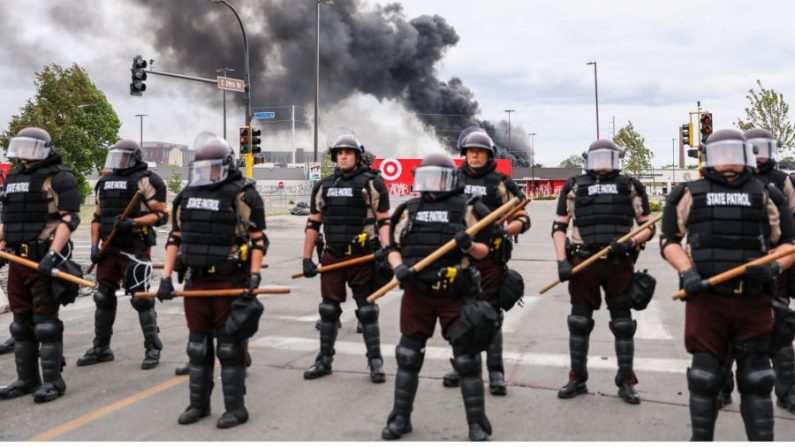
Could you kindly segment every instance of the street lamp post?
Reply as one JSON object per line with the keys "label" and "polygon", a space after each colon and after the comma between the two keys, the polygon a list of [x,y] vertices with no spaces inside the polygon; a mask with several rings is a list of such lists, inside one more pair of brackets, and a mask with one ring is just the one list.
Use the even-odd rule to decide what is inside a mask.
{"label": "street lamp post", "polygon": [[320,7],[321,3],[328,5],[333,4],[333,0],[317,0],[316,19],[316,47],[315,70],[315,90],[314,113],[314,142],[313,161],[318,162],[318,125],[319,119],[318,115],[319,93],[320,54]]}
{"label": "street lamp post", "polygon": [[508,113],[508,151],[511,155],[512,154],[511,135],[511,113],[515,112],[517,110],[511,109],[506,109],[505,112]]}
{"label": "street lamp post", "polygon": [[598,93],[597,70],[597,61],[587,62],[586,65],[593,65],[594,69],[594,81],[595,93],[596,115],[596,121],[597,139],[600,139],[599,130],[599,120],[598,97]]}
{"label": "street lamp post", "polygon": [[530,160],[531,166],[531,194],[534,195],[535,189],[535,185],[534,164],[535,166],[534,160],[535,152],[534,141],[534,137],[537,133],[532,132],[528,134],[531,138],[531,147],[530,151],[531,161]]}
{"label": "street lamp post", "polygon": [[[226,141],[227,138],[227,125],[226,116],[227,108],[226,93],[226,89],[222,90],[223,100],[223,136]],[[223,68],[216,69],[216,72],[223,73],[223,77],[227,77],[228,72],[236,71],[233,68],[225,67]]]}
{"label": "street lamp post", "polygon": [[[251,130],[250,126],[251,120],[251,92],[250,79],[249,48],[245,27],[236,9],[226,0],[210,0],[211,3],[226,5],[234,14],[240,26],[243,35],[244,47],[244,57],[245,107],[245,123],[249,130],[249,142],[251,139]],[[253,155],[249,152],[246,156],[245,160],[246,170],[246,177],[251,178],[253,175]]]}
{"label": "street lamp post", "polygon": [[671,189],[673,189],[675,178],[675,138],[672,138],[672,172]]}
{"label": "street lamp post", "polygon": [[149,116],[145,114],[136,114],[135,116],[140,118],[140,138],[139,143],[142,148],[143,148],[143,118]]}

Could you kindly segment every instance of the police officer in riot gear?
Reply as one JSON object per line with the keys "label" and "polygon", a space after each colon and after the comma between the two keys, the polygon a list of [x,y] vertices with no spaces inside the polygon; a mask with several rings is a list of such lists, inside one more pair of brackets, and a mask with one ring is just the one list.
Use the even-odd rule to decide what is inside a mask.
{"label": "police officer in riot gear", "polygon": [[[317,266],[311,259],[318,235],[322,226],[326,245],[320,260],[322,265],[330,265],[376,252],[380,255],[379,247],[387,245],[389,234],[389,196],[383,179],[364,162],[364,148],[352,132],[346,130],[332,139],[329,148],[332,161],[337,164],[333,174],[322,179],[313,188],[303,250],[303,270],[305,278],[317,275]],[[378,324],[379,309],[377,304],[367,303],[366,298],[373,291],[378,279],[376,264],[365,263],[323,273],[321,277],[321,302],[319,306],[320,322],[320,351],[313,365],[304,372],[304,379],[311,380],[331,374],[335,342],[342,310],[340,306],[346,299],[346,283],[350,288],[357,305],[356,316],[361,324],[372,383],[381,383],[385,381],[380,345],[380,332]]]}
{"label": "police officer in riot gear", "polygon": [[[104,171],[110,171],[100,178],[96,186],[96,209],[91,228],[91,260],[97,267],[97,279],[98,287],[94,295],[95,306],[95,336],[92,347],[77,362],[78,367],[114,360],[114,355],[110,347],[113,324],[116,316],[117,303],[116,292],[121,281],[126,293],[145,291],[148,285],[150,269],[150,247],[155,244],[154,226],[164,225],[168,220],[165,183],[157,174],[149,170],[147,164],[143,161],[139,144],[129,139],[121,139],[109,149]],[[158,366],[162,344],[159,338],[154,300],[137,300],[131,297],[131,304],[137,312],[144,337],[145,356],[141,366],[143,370]],[[138,192],[142,194],[127,219],[121,219],[122,214]],[[99,242],[106,244],[110,233],[115,230],[115,236],[101,256]]]}
{"label": "police officer in riot gear", "polygon": [[[487,339],[482,347],[474,346],[474,339],[463,335],[458,331],[464,302],[482,304],[491,312],[491,319],[484,317],[482,321],[492,321],[493,327],[498,325],[498,314],[488,303],[474,301],[480,287],[479,272],[470,264],[488,256],[491,230],[484,230],[473,239],[464,231],[490,212],[479,200],[463,193],[463,184],[457,183],[458,171],[448,154],[436,153],[425,157],[420,167],[416,168],[413,191],[422,195],[398,206],[391,217],[392,227],[388,258],[404,291],[401,303],[400,320],[401,338],[396,348],[397,372],[395,379],[394,405],[382,434],[382,439],[396,439],[412,431],[411,416],[427,339],[433,336],[437,317],[440,321],[443,336],[452,344],[454,358],[450,361],[458,372],[471,441],[486,441],[493,430],[485,413],[483,380],[481,374],[482,363],[480,352],[492,341]],[[421,271],[415,273],[413,266],[442,245],[455,238],[456,248]]]}
{"label": "police officer in riot gear", "polygon": [[[626,403],[639,404],[641,399],[633,386],[639,382],[633,369],[634,339],[637,323],[632,317],[628,293],[633,281],[634,259],[642,245],[653,236],[654,228],[645,230],[623,244],[617,240],[631,231],[634,222],[641,224],[649,219],[650,212],[648,198],[644,187],[638,180],[620,173],[621,150],[610,140],[596,140],[583,155],[586,160],[586,173],[569,179],[560,193],[552,234],[558,262],[559,280],[568,281],[572,307],[568,320],[571,367],[568,383],[559,390],[558,397],[564,399],[587,393],[587,358],[590,334],[594,326],[593,312],[601,307],[601,288],[605,293],[605,302],[610,313],[610,329],[615,338],[615,348],[618,361],[618,370],[615,380],[619,395]],[[606,258],[599,260],[573,277],[572,268],[607,246],[613,247]],[[566,240],[570,219],[574,222],[570,240]]]}
{"label": "police officer in riot gear", "polygon": [[[773,441],[773,407],[770,395],[775,383],[775,375],[768,354],[773,328],[772,298],[775,294],[777,274],[791,266],[794,256],[784,257],[773,263],[746,268],[745,275],[712,287],[705,279],[775,251],[790,248],[795,240],[795,221],[781,192],[753,178],[756,163],[753,146],[740,131],[720,130],[709,136],[703,149],[703,178],[678,187],[667,197],[660,241],[663,256],[679,273],[681,286],[687,293],[685,331],[685,347],[693,356],[692,365],[687,372],[693,440],[713,440],[717,411],[717,396],[722,384],[721,369],[730,351],[738,362],[737,380],[741,398],[740,408],[749,440]],[[681,245],[686,236],[687,245]]]}
{"label": "police officer in riot gear", "polygon": [[[209,140],[197,150],[195,161],[191,165],[189,184],[173,201],[173,227],[168,239],[162,280],[156,297],[162,300],[173,298],[175,290],[170,276],[175,269],[185,281],[185,290],[204,290],[242,288],[249,289],[238,298],[244,304],[257,299],[250,293],[259,286],[261,279],[260,271],[268,243],[265,233],[265,218],[264,203],[256,190],[254,182],[245,179],[237,168],[232,151],[224,140],[216,138]],[[228,318],[233,307],[233,299],[226,297],[184,299],[185,314],[190,333],[187,348],[189,360],[190,404],[177,420],[181,424],[192,424],[209,415],[215,356],[220,360],[222,385],[226,412],[217,421],[217,428],[230,428],[246,422],[249,416],[244,404],[245,386],[246,339],[252,335],[230,332]],[[217,339],[217,347],[213,343],[214,334]]]}
{"label": "police officer in riot gear", "polygon": [[[32,393],[35,403],[53,401],[65,393],[66,386],[61,374],[63,363],[63,322],[58,318],[59,304],[52,290],[52,271],[72,255],[70,237],[79,224],[80,193],[76,179],[62,161],[49,134],[41,128],[25,128],[9,141],[7,157],[21,161],[9,174],[4,188],[0,248],[38,263],[38,271],[15,263],[9,265],[8,296],[13,318],[10,329],[15,342],[15,357],[18,378],[8,386],[0,388],[0,399],[9,399]],[[38,358],[42,358],[40,376]]]}
{"label": "police officer in riot gear", "polygon": [[[495,154],[496,146],[485,130],[475,127],[463,130],[458,141],[458,148],[465,161],[460,168],[459,179],[463,184],[465,193],[474,196],[479,196],[483,204],[493,211],[514,198],[524,196],[512,179],[496,170]],[[520,276],[507,268],[507,263],[510,258],[512,249],[512,237],[525,232],[530,229],[530,219],[523,210],[514,215],[504,228],[496,228],[490,244],[490,255],[475,264],[480,273],[483,292],[480,298],[493,304],[498,310],[500,294],[513,293],[516,300],[522,297],[522,291],[512,289],[523,289],[523,283]],[[498,330],[495,335],[492,343],[486,351],[487,357],[486,363],[489,374],[489,390],[492,395],[505,395],[507,391],[505,383],[502,353],[502,331]],[[445,375],[442,383],[446,386],[458,386],[458,373],[454,370]],[[516,287],[511,288],[512,282],[517,282]]]}

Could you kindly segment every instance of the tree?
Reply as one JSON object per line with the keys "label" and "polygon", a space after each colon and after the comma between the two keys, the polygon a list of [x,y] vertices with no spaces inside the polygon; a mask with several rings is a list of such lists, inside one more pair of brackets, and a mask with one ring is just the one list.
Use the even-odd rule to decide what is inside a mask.
{"label": "tree", "polygon": [[171,169],[171,175],[167,181],[167,188],[175,194],[180,192],[182,188],[182,178],[181,173],[176,170],[173,166]]}
{"label": "tree", "polygon": [[744,131],[757,127],[762,128],[771,132],[775,137],[781,141],[784,154],[791,154],[795,146],[795,128],[788,118],[789,106],[784,99],[783,94],[771,89],[764,88],[760,80],[757,80],[758,92],[750,88],[746,96],[750,104],[745,110],[746,116],[745,120],[738,118],[734,125]]}
{"label": "tree", "polygon": [[651,169],[652,165],[651,160],[653,156],[653,152],[645,146],[645,140],[634,128],[634,126],[630,120],[627,125],[621,128],[617,133],[613,140],[618,147],[625,151],[624,166],[624,171],[631,176],[637,176]]}
{"label": "tree", "polygon": [[18,115],[14,115],[8,125],[8,129],[0,133],[0,146],[7,147],[9,139],[24,127],[40,127],[49,132],[59,153],[77,178],[83,198],[92,191],[85,179],[86,174],[101,167],[106,155],[106,148],[117,141],[120,121],[104,94],[93,84],[85,70],[76,64],[66,69],[53,63],[36,74],[34,83],[37,90],[35,96],[27,101]]}
{"label": "tree", "polygon": [[578,155],[573,155],[562,161],[559,165],[559,167],[564,168],[584,168],[584,160],[582,156]]}

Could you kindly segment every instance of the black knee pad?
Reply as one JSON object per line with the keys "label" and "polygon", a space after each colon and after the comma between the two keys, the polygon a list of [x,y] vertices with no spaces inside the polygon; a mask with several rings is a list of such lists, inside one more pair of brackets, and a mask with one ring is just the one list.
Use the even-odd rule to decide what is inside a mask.
{"label": "black knee pad", "polygon": [[355,311],[357,318],[362,324],[366,324],[375,323],[378,321],[379,313],[379,308],[377,304],[374,303],[363,306]]}
{"label": "black knee pad", "polygon": [[115,290],[109,288],[105,286],[100,284],[97,289],[93,296],[94,301],[96,304],[97,308],[108,310],[115,310],[117,306],[117,299],[115,294]]}
{"label": "black knee pad", "polygon": [[396,359],[399,367],[412,371],[420,371],[424,357],[425,340],[420,340],[402,336],[396,348]]}
{"label": "black knee pad", "polygon": [[190,332],[186,351],[190,361],[190,363],[198,365],[211,365],[213,362],[212,339],[209,333],[201,332]]}
{"label": "black knee pad", "polygon": [[33,318],[32,314],[24,313],[26,314],[14,314],[12,323],[10,325],[9,329],[12,337],[15,341],[34,340],[35,338],[35,334],[33,328]]}
{"label": "black knee pad", "polygon": [[617,319],[609,321],[609,328],[616,338],[621,339],[631,339],[634,335],[636,331],[637,327],[637,320],[625,319],[621,319]]}
{"label": "black knee pad", "polygon": [[738,390],[742,393],[748,393],[758,395],[769,395],[772,391],[775,385],[776,377],[768,356],[761,354],[750,354],[738,360],[737,378]]}
{"label": "black knee pad", "polygon": [[224,335],[219,335],[218,340],[217,355],[222,366],[241,366],[245,365],[245,350],[242,343],[234,339],[233,337]]}
{"label": "black knee pad", "polygon": [[720,361],[712,355],[707,353],[700,352],[694,354],[691,367],[687,369],[687,378],[689,391],[696,394],[705,395],[717,395],[723,383],[721,367]]}
{"label": "black knee pad", "polygon": [[63,333],[63,324],[55,315],[34,315],[34,330],[36,337],[39,341],[43,343],[60,341]]}
{"label": "black knee pad", "polygon": [[462,354],[454,357],[451,361],[453,368],[458,372],[460,376],[479,376],[482,369],[481,355],[479,354]]}
{"label": "black knee pad", "polygon": [[590,334],[594,327],[594,320],[590,318],[584,316],[578,315],[568,315],[567,321],[570,333],[575,335],[586,336]]}
{"label": "black knee pad", "polygon": [[132,296],[130,301],[132,306],[136,311],[140,312],[144,312],[155,308],[155,299],[137,299]]}
{"label": "black knee pad", "polygon": [[323,321],[332,322],[336,322],[339,318],[342,312],[340,305],[338,302],[330,300],[323,300],[319,306],[319,312],[320,316]]}

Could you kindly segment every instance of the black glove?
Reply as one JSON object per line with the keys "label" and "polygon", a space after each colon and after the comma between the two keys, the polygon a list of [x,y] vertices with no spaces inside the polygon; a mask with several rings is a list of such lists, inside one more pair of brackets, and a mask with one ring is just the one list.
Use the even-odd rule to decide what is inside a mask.
{"label": "black glove", "polygon": [[156,297],[162,302],[166,300],[172,300],[175,296],[175,291],[171,277],[163,278],[162,277]]}
{"label": "black glove", "polygon": [[[0,258],[0,269],[2,269],[8,262],[5,258]],[[3,251],[5,251],[4,249]]]}
{"label": "black glove", "polygon": [[247,290],[246,294],[249,296],[254,297],[253,291],[258,288],[261,282],[261,275],[259,272],[255,272],[249,274],[247,285]]}
{"label": "black glove", "polygon": [[558,261],[558,270],[559,280],[562,282],[568,281],[572,276],[572,266],[568,260],[564,259],[565,260]]}
{"label": "black glove", "polygon": [[378,264],[383,263],[387,261],[387,253],[385,249],[383,248],[379,248],[373,253],[374,255],[374,260],[375,264]]}
{"label": "black glove", "polygon": [[465,253],[467,253],[472,250],[473,246],[473,241],[471,237],[466,231],[462,230],[455,233],[455,239],[457,247]]}
{"label": "black glove", "polygon": [[102,258],[99,247],[97,245],[93,245],[92,244],[91,249],[90,259],[93,264],[99,264]]}
{"label": "black glove", "polygon": [[414,274],[414,270],[406,266],[405,264],[401,263],[392,270],[394,270],[395,278],[401,283],[409,281],[413,278]]}
{"label": "black glove", "polygon": [[769,264],[749,266],[745,268],[745,277],[752,282],[760,285],[767,284],[775,280],[781,271],[780,265],[776,262],[773,262]]}
{"label": "black glove", "polygon": [[52,276],[52,269],[54,268],[56,260],[55,257],[58,256],[55,251],[51,250],[40,260],[38,265],[37,270],[40,274],[48,276]]}
{"label": "black glove", "polygon": [[680,280],[680,287],[690,296],[709,290],[711,286],[709,285],[708,281],[702,278],[695,268],[691,268],[679,274]]}
{"label": "black glove", "polygon": [[117,216],[114,225],[114,227],[117,231],[122,233],[131,231],[133,227],[134,223],[134,219],[130,218],[125,219],[121,219],[121,216]]}
{"label": "black glove", "polygon": [[617,240],[612,241],[610,244],[611,249],[617,256],[621,257],[625,256],[631,252],[634,247],[632,240],[630,240],[622,243]]}
{"label": "black glove", "polygon": [[318,268],[316,264],[310,259],[303,259],[303,273],[306,278],[312,278],[318,274]]}

